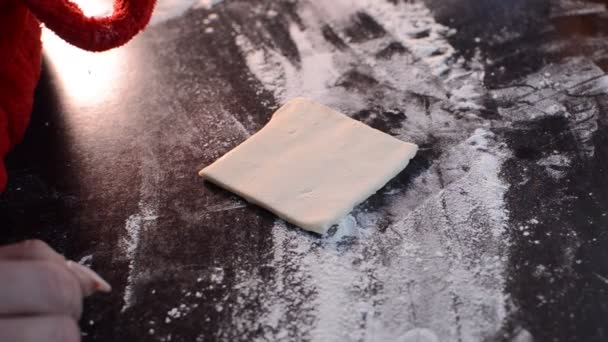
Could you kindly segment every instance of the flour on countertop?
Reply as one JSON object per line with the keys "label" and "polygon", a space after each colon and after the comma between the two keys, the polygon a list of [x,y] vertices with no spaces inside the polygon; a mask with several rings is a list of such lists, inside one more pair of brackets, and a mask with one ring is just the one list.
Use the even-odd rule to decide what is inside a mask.
{"label": "flour on countertop", "polygon": [[[554,180],[560,180],[577,157],[587,158],[595,154],[591,139],[597,127],[597,104],[578,97],[605,90],[608,83],[602,71],[583,57],[546,67],[505,88],[489,90],[483,84],[485,72],[480,51],[468,62],[460,58],[446,39],[456,31],[436,22],[428,9],[419,2],[400,2],[364,0],[323,2],[302,0],[287,2],[297,7],[294,16],[282,16],[279,7],[259,6],[250,19],[279,20],[292,51],[285,52],[275,40],[260,38],[271,33],[262,26],[252,30],[231,20],[235,41],[251,74],[261,84],[257,94],[270,93],[279,103],[296,96],[307,96],[399,138],[422,146],[416,163],[383,190],[383,194],[357,207],[329,236],[319,238],[278,221],[273,228],[269,260],[263,265],[231,269],[215,268],[206,270],[177,303],[161,313],[167,325],[189,316],[200,300],[214,299],[207,310],[223,313],[215,338],[222,340],[333,340],[472,341],[497,338],[511,309],[516,310],[504,288],[512,234],[522,234],[533,246],[543,246],[542,238],[533,235],[540,221],[533,217],[517,227],[510,227],[504,197],[508,187],[499,175],[510,152],[494,128],[509,129],[515,124],[548,117],[565,117],[581,148],[573,151],[543,155],[532,163]],[[125,309],[134,303],[133,290],[150,270],[138,268],[137,251],[140,235],[155,225],[155,175],[146,175],[139,211],[127,219],[124,249],[131,265],[125,296]],[[220,126],[230,136],[209,136],[207,144],[196,153],[211,161],[254,132],[248,122],[224,111],[204,123]],[[495,122],[480,115],[489,96],[496,102],[501,121]],[[381,23],[382,30],[371,29],[362,36],[350,29],[356,20]],[[237,200],[206,206],[208,213],[234,210],[245,206]],[[230,286],[230,306],[225,305],[222,298],[208,297],[206,290]],[[531,341],[535,339],[527,330],[516,327],[515,341]],[[149,327],[160,341],[168,341],[177,335]],[[202,35],[220,17],[208,15],[199,31]],[[194,147],[192,137],[183,135],[173,143]],[[549,267],[538,264],[533,275],[541,278]],[[573,250],[566,250],[567,262],[577,263]],[[178,213],[193,220],[206,213]],[[200,317],[202,324],[211,318]],[[152,163],[143,169],[155,169]],[[207,339],[201,334],[195,341]],[[230,14],[231,7],[221,8]],[[195,285],[205,283],[210,288]]]}
{"label": "flour on countertop", "polygon": [[78,262],[80,264],[89,267],[91,267],[91,265],[93,258],[93,257],[92,253],[81,258]]}
{"label": "flour on countertop", "polygon": [[362,8],[364,8],[391,33],[415,56],[423,61],[434,75],[438,77],[450,97],[450,101],[457,109],[467,111],[482,109],[481,100],[485,89],[483,83],[485,72],[478,53],[472,60],[466,62],[462,57],[456,58],[454,49],[446,39],[456,31],[440,24],[435,21],[429,9],[421,2],[399,2],[396,6],[386,2],[380,2],[372,0],[358,0]]}
{"label": "flour on countertop", "polygon": [[136,277],[138,276],[136,268],[136,254],[139,243],[141,232],[147,225],[154,222],[157,218],[156,212],[155,208],[148,206],[144,203],[140,203],[140,212],[132,215],[125,221],[125,229],[127,232],[127,236],[123,241],[125,248],[126,257],[129,262],[129,273],[126,286],[124,292],[123,300],[124,302],[122,310],[123,311],[133,305],[133,286],[136,281]]}
{"label": "flour on countertop", "polygon": [[575,16],[588,15],[602,13],[606,12],[606,5],[599,3],[593,3],[577,0],[562,0],[558,1],[551,2],[550,18],[557,18],[571,16]]}
{"label": "flour on countertop", "polygon": [[566,172],[569,168],[572,162],[571,157],[563,154],[553,154],[539,160],[537,164],[544,166],[547,174],[553,178],[558,180],[563,178],[566,176]]}
{"label": "flour on countertop", "polygon": [[221,0],[158,0],[153,15],[150,22],[150,25],[155,26],[174,18],[179,17],[189,10],[202,8],[209,9],[223,1]]}
{"label": "flour on countertop", "polygon": [[[482,141],[487,148],[482,150],[465,141],[447,155],[456,156],[457,162],[471,164],[471,169],[412,211],[395,204],[387,210],[397,220],[383,233],[378,230],[377,222],[378,214],[358,210],[346,219],[335,235],[322,240],[278,222],[273,230],[274,258],[271,264],[278,272],[270,285],[246,276],[241,281],[247,284],[240,293],[245,304],[249,294],[264,293],[262,314],[258,323],[240,321],[239,317],[233,317],[239,326],[255,329],[257,324],[265,329],[265,339],[279,339],[283,336],[316,340],[361,340],[368,341],[404,339],[412,334],[412,329],[426,329],[426,336],[438,336],[438,340],[481,340],[500,330],[502,320],[506,317],[503,273],[506,260],[504,231],[507,215],[503,207],[502,198],[506,188],[497,177],[502,159],[506,156],[500,144],[496,143],[490,133],[477,131],[476,141]],[[423,177],[433,177],[433,171],[429,170]]]}
{"label": "flour on countertop", "polygon": [[[586,96],[602,93],[608,86],[608,78],[600,68],[587,59],[578,57],[569,59],[562,63],[548,65],[539,71],[528,76],[523,80],[518,80],[516,85],[492,91],[492,97],[498,102],[500,115],[512,121],[536,120],[549,117],[562,117],[568,120],[572,133],[578,142],[577,151],[584,158],[593,157],[595,149],[592,138],[598,127],[599,106],[594,101],[590,101]],[[563,163],[571,157],[565,156],[559,162],[556,156],[552,156],[550,160],[541,161],[542,165],[554,162]]]}
{"label": "flour on countertop", "polygon": [[[478,116],[479,100],[484,93],[481,65],[467,66],[453,57],[454,51],[445,38],[452,30],[436,23],[427,8],[418,3],[391,3],[359,0],[355,4],[298,2],[302,25],[290,24],[289,33],[300,54],[296,64],[272,46],[263,46],[243,28],[234,28],[240,34],[235,38],[251,71],[281,102],[295,96],[306,96],[350,115],[367,112],[368,108],[383,106],[385,110],[360,119],[373,123],[395,114],[391,108],[397,108],[408,118],[405,125],[389,128],[398,138],[425,146],[425,142],[433,140],[442,151],[436,162],[414,179],[406,191],[388,188],[388,201],[382,208],[369,210],[364,203],[345,218],[332,235],[320,239],[278,221],[273,229],[274,259],[267,265],[277,272],[270,284],[253,274],[237,274],[238,307],[229,325],[236,328],[233,335],[226,333],[227,340],[240,332],[262,330],[259,340],[301,339],[322,340],[358,340],[362,341],[424,339],[429,341],[454,340],[480,340],[498,333],[506,316],[506,296],[503,291],[508,238],[505,233],[508,218],[503,199],[507,187],[498,176],[502,163],[509,153],[489,129],[491,124]],[[364,11],[381,23],[390,32],[374,39],[348,43],[355,48],[355,59],[326,41],[322,31],[324,17],[330,16],[336,34],[345,40],[350,18]],[[408,52],[390,56],[392,63],[384,63],[375,56],[393,41],[403,44]],[[254,297],[263,304],[258,322],[247,321],[241,313]],[[350,88],[349,77],[369,80],[369,87],[363,90]],[[384,231],[380,228],[387,217],[390,221]],[[391,69],[394,64],[402,66],[401,70]],[[416,30],[426,31],[422,36]]]}
{"label": "flour on countertop", "polygon": [[142,155],[141,166],[141,172],[146,175],[141,181],[140,190],[140,200],[138,204],[139,211],[126,219],[124,228],[127,235],[123,238],[121,246],[125,257],[128,260],[129,270],[123,296],[123,305],[121,311],[123,312],[132,306],[135,302],[134,293],[134,288],[138,283],[143,272],[139,269],[137,253],[142,233],[155,227],[158,216],[158,186],[160,175],[157,158],[153,150],[155,144],[151,143],[149,149]]}

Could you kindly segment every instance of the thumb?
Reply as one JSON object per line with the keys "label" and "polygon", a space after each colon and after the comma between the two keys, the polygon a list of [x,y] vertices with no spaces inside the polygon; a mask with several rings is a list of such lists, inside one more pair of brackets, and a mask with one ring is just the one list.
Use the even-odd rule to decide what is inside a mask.
{"label": "thumb", "polygon": [[87,296],[91,295],[96,292],[104,292],[106,293],[111,291],[111,287],[109,283],[102,278],[95,272],[89,268],[82,265],[78,263],[68,260],[66,263],[66,265],[71,272],[78,278],[82,290],[84,295]]}

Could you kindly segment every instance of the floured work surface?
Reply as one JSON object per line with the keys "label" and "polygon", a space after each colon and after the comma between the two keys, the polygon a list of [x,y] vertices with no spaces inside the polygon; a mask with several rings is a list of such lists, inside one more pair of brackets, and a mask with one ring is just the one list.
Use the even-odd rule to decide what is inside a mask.
{"label": "floured work surface", "polygon": [[199,174],[206,179],[271,211],[280,217],[304,229],[323,234],[333,225],[337,223],[357,205],[373,194],[406,167],[412,157],[416,154],[417,146],[400,140],[363,124],[331,109],[303,98],[297,98],[290,101],[278,110],[270,121],[262,130],[203,170]]}

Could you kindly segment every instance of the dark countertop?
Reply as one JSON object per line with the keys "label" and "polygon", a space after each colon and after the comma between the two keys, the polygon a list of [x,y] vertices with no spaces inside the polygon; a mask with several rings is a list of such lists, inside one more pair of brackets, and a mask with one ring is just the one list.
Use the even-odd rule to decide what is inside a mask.
{"label": "dark countertop", "polygon": [[[0,243],[39,237],[74,260],[90,265],[113,284],[114,292],[87,299],[81,325],[85,341],[249,341],[253,340],[382,341],[608,341],[608,78],[604,75],[608,64],[607,11],[602,1],[345,0],[329,2],[306,0],[249,1],[227,0],[208,8],[194,8],[169,20],[160,20],[124,48],[94,55],[69,48],[48,35],[45,39],[46,55],[31,125],[23,142],[9,157],[10,186],[0,197]],[[275,109],[289,97],[305,95],[401,139],[417,143],[422,149],[407,169],[357,209],[328,237],[319,237],[284,224],[268,213],[200,180],[195,173],[263,127]]]}

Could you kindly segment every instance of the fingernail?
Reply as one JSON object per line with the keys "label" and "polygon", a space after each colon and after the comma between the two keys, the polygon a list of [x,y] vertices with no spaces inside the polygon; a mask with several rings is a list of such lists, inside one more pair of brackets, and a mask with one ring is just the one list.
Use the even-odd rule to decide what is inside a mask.
{"label": "fingernail", "polygon": [[111,285],[95,272],[89,268],[86,267],[78,263],[68,260],[66,263],[67,267],[77,276],[83,286],[83,290],[87,296],[95,292],[111,292]]}

